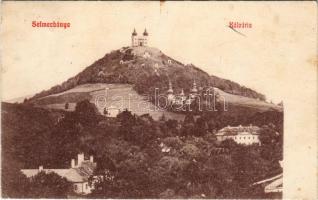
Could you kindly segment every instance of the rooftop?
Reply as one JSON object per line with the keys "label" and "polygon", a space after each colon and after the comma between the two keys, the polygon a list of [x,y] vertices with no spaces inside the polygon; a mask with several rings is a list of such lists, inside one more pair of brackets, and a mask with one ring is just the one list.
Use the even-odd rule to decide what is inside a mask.
{"label": "rooftop", "polygon": [[218,131],[219,132],[215,135],[236,135],[241,134],[239,135],[246,134],[253,134],[258,135],[260,131],[260,128],[257,126],[251,126],[253,125],[247,126],[240,126],[242,125],[233,127],[229,126],[225,127]]}
{"label": "rooftop", "polygon": [[68,181],[73,183],[82,182],[86,182],[91,175],[93,175],[93,173],[96,167],[96,163],[89,160],[82,160],[78,166],[76,166],[66,169],[45,169],[41,166],[37,169],[21,169],[21,172],[29,178],[30,178],[36,175],[40,172],[51,173],[53,172],[57,174],[62,177],[65,177]]}
{"label": "rooftop", "polygon": [[62,177],[64,177],[69,181],[74,183],[75,182],[83,182],[85,181],[85,177],[81,176],[76,169],[72,168],[68,169],[45,169],[41,170],[37,169],[22,169],[21,172],[29,178],[30,178],[36,175],[41,171],[43,171],[46,173],[51,173],[53,172],[57,174]]}

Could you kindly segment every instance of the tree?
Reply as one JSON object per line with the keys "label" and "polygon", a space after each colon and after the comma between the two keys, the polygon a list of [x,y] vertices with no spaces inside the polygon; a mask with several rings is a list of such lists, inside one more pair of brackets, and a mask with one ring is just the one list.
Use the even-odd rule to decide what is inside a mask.
{"label": "tree", "polygon": [[270,125],[266,125],[261,128],[259,139],[260,139],[262,145],[261,154],[263,158],[269,160],[277,162],[278,161],[282,159],[283,155],[283,143],[282,145],[283,140],[282,135],[275,131],[275,126],[272,124],[268,124]]}
{"label": "tree", "polygon": [[227,139],[223,141],[222,141],[221,145],[224,149],[225,148],[233,149],[239,146],[238,145],[233,139]]}
{"label": "tree", "polygon": [[196,120],[195,127],[196,131],[197,129],[196,134],[198,136],[202,136],[206,134],[208,129],[208,125],[206,121],[201,117],[200,117]]}
{"label": "tree", "polygon": [[113,161],[108,156],[104,154],[102,157],[98,158],[97,159],[97,166],[95,170],[94,174],[98,175],[103,174],[105,170],[108,170],[112,172],[116,171],[116,167]]}
{"label": "tree", "polygon": [[99,114],[97,109],[95,105],[94,104],[89,102],[89,100],[84,100],[77,103],[75,109],[75,113],[77,118],[80,123],[87,125],[93,124],[97,124],[99,120],[98,114]]}
{"label": "tree", "polygon": [[278,135],[276,135],[276,132],[273,126],[269,125],[265,126],[264,125],[261,129],[259,138],[261,142],[262,145],[271,145],[276,143],[277,141]]}
{"label": "tree", "polygon": [[135,116],[131,114],[131,112],[126,109],[127,110],[125,110],[117,115],[117,120],[118,118],[121,124],[118,131],[120,135],[124,137],[124,139],[129,140],[131,139],[132,135],[132,129],[135,124],[136,120]]}
{"label": "tree", "polygon": [[184,124],[189,124],[190,123],[194,124],[195,122],[193,114],[190,113],[186,115],[184,120]]}
{"label": "tree", "polygon": [[5,198],[28,198],[29,184],[30,186],[29,181],[27,177],[18,169],[14,167],[11,167],[11,169],[7,169],[8,166],[5,166],[5,169],[2,169],[2,178],[1,182],[2,190],[2,196]]}
{"label": "tree", "polygon": [[177,120],[172,119],[168,119],[165,124],[166,124],[166,125],[168,129],[165,131],[167,132],[169,131],[175,135],[178,135],[179,125]]}
{"label": "tree", "polygon": [[30,179],[28,195],[29,198],[67,198],[67,196],[71,190],[72,188],[72,183],[70,183],[67,179],[63,177],[63,178],[57,174],[53,172],[49,173],[41,172],[36,175]]}

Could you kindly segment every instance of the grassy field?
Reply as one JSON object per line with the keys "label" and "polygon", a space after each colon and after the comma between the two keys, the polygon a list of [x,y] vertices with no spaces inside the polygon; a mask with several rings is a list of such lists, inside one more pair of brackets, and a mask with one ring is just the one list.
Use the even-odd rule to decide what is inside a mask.
{"label": "grassy field", "polygon": [[237,95],[230,94],[223,91],[217,88],[216,87],[216,92],[218,92],[221,98],[221,99],[230,104],[247,107],[259,109],[257,110],[261,111],[274,110],[282,112],[283,110],[284,109],[280,106],[263,101],[255,99]]}
{"label": "grassy field", "polygon": [[[185,115],[161,110],[149,101],[147,96],[140,95],[134,90],[132,85],[128,84],[109,84],[97,83],[95,84],[84,84],[63,92],[38,99],[36,104],[42,107],[65,110],[65,103],[68,102],[69,106],[68,111],[74,110],[76,103],[85,99],[89,99],[91,103],[94,103],[100,112],[103,113],[105,107],[114,109],[120,111],[127,109],[138,115],[141,115],[149,113],[153,118],[157,120],[164,114],[167,119],[183,120]],[[261,112],[271,110],[282,111],[282,107],[269,103],[255,99],[227,93],[221,90],[216,88],[216,90],[219,94],[221,100],[225,99],[226,103],[237,106],[250,108]]]}
{"label": "grassy field", "polygon": [[41,98],[38,101],[38,106],[43,107],[57,109],[61,109],[65,110],[65,103],[68,102],[69,106],[68,111],[74,111],[76,103],[85,99],[89,99],[92,104],[93,102],[102,114],[105,107],[109,108],[110,107],[117,109],[120,111],[127,109],[133,113],[139,115],[145,114],[149,113],[156,121],[158,119],[164,114],[167,119],[183,120],[185,115],[169,112],[165,110],[161,110],[147,100],[147,97],[142,96],[138,94],[133,90],[132,85],[126,84],[106,84],[98,83],[96,84],[88,84],[80,85],[72,89],[56,94]]}

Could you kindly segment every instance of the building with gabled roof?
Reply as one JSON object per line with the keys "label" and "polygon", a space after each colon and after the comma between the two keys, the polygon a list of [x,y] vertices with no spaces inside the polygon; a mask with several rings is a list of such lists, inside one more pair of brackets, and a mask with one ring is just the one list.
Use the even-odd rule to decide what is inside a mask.
{"label": "building with gabled roof", "polygon": [[67,169],[44,169],[42,165],[41,167],[40,165],[38,169],[21,169],[21,172],[29,178],[30,178],[36,175],[41,172],[49,173],[53,172],[66,179],[73,184],[73,191],[78,194],[90,194],[94,186],[88,183],[89,178],[92,176],[94,171],[96,167],[96,163],[94,161],[92,156],[87,160],[85,160],[84,155],[84,153],[80,153],[82,154],[78,154],[77,164],[73,158],[71,161],[71,167]]}

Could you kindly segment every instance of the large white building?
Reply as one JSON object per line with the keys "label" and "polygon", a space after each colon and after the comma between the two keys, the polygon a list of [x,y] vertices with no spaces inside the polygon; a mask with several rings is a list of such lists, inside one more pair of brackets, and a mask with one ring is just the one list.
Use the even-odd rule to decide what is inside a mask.
{"label": "large white building", "polygon": [[216,133],[216,137],[218,141],[223,141],[227,139],[233,139],[237,144],[248,145],[254,144],[258,144],[260,145],[261,143],[259,139],[260,129],[259,127],[250,125],[251,126],[240,126],[242,125],[235,127],[228,126],[223,128]]}
{"label": "large white building", "polygon": [[29,178],[33,177],[34,176],[43,171],[43,172],[48,173],[53,172],[57,174],[62,177],[64,177],[70,182],[73,184],[73,191],[78,194],[83,194],[83,195],[91,193],[91,192],[93,188],[93,183],[91,186],[88,182],[89,177],[93,175],[94,169],[96,168],[96,164],[93,159],[93,155],[87,160],[85,160],[84,155],[84,153],[80,153],[82,154],[78,154],[77,163],[74,158],[71,160],[71,164],[70,168],[66,169],[44,169],[42,165],[37,169],[22,169],[21,172]]}
{"label": "large white building", "polygon": [[138,35],[135,29],[134,30],[131,37],[132,44],[131,45],[132,47],[143,46],[147,46],[148,42],[148,33],[146,29],[144,31],[143,35],[139,36]]}

